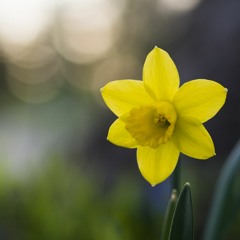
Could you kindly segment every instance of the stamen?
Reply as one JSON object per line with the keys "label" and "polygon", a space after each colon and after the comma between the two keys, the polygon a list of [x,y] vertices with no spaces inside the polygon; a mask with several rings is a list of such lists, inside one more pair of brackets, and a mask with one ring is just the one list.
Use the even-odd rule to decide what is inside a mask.
{"label": "stamen", "polygon": [[155,124],[159,124],[160,126],[164,126],[167,122],[168,124],[167,120],[163,114],[156,114],[156,116],[154,118],[154,122]]}

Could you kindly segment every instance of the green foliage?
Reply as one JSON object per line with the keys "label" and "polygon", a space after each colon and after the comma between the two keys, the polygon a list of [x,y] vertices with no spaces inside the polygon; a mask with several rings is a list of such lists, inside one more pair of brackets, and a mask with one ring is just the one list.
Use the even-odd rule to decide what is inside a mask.
{"label": "green foliage", "polygon": [[186,183],[183,188],[177,201],[175,211],[174,211],[171,225],[170,229],[169,240],[193,240],[193,217],[192,200],[191,195],[190,184]]}
{"label": "green foliage", "polygon": [[43,169],[22,181],[15,181],[5,174],[1,174],[0,185],[0,235],[1,239],[17,240],[73,240],[77,239],[92,240],[97,240],[102,239],[106,240],[155,239],[158,234],[159,218],[159,214],[155,214],[143,200],[142,193],[138,185],[131,181],[125,180],[115,184],[111,187],[106,187],[103,182],[95,179],[75,166],[59,160],[50,161]]}
{"label": "green foliage", "polygon": [[240,193],[239,189],[240,177],[240,140],[236,145],[226,162],[220,175],[216,189],[215,195],[213,201],[212,207],[206,227],[205,235],[204,236],[204,240],[215,240],[228,239],[228,231],[231,226],[235,222],[237,217],[240,212]]}
{"label": "green foliage", "polygon": [[178,195],[176,190],[174,189],[172,192],[171,197],[168,204],[166,212],[163,223],[161,234],[161,240],[168,240],[171,224],[173,216],[174,211],[176,206],[177,200],[177,195]]}

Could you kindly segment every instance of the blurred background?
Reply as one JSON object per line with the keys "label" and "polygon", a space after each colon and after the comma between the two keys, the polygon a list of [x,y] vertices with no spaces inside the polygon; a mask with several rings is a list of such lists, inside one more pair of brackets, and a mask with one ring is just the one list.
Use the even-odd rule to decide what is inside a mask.
{"label": "blurred background", "polygon": [[[146,56],[155,45],[168,51],[178,67],[181,83],[198,78],[213,79],[229,89],[227,101],[222,110],[212,119],[206,125],[215,143],[217,156],[207,161],[200,161],[181,156],[182,182],[189,181],[192,187],[195,223],[195,240],[201,239],[208,215],[214,191],[219,174],[227,156],[239,138],[240,108],[239,80],[240,72],[240,1],[236,0],[58,0],[0,0],[0,239],[44,239],[49,240],[60,239],[108,240],[159,239],[163,217],[171,191],[171,178],[153,188],[141,176],[137,167],[135,151],[117,147],[106,141],[107,132],[110,125],[116,118],[104,104],[99,89],[110,81],[118,79],[141,79],[143,64]],[[239,225],[240,213],[227,231],[227,239],[240,239]]]}

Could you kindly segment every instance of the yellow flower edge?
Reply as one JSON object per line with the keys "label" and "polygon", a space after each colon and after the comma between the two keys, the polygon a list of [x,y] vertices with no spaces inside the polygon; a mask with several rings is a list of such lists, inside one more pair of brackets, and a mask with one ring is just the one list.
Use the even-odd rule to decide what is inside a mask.
{"label": "yellow flower edge", "polygon": [[180,81],[177,69],[173,61],[166,51],[156,47],[148,54],[143,67],[143,81],[139,80],[115,80],[105,85],[101,90],[102,96],[106,104],[110,109],[118,118],[111,126],[108,133],[107,139],[114,144],[120,146],[128,148],[137,148],[137,161],[139,169],[144,178],[153,186],[163,181],[169,177],[174,170],[178,161],[180,152],[191,157],[199,159],[207,159],[215,155],[214,145],[211,137],[203,125],[203,123],[215,116],[224,104],[226,99],[227,89],[215,81],[203,79],[192,80],[184,84],[179,88]]}

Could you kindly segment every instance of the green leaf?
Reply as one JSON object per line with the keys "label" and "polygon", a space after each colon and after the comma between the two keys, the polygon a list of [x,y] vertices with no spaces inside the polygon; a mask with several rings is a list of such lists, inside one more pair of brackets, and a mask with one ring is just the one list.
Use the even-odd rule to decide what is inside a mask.
{"label": "green leaf", "polygon": [[170,199],[168,203],[168,204],[162,227],[161,236],[160,240],[168,240],[169,232],[170,232],[170,228],[174,211],[176,206],[177,200],[177,195],[178,195],[176,190],[174,188],[173,190]]}
{"label": "green leaf", "polygon": [[209,217],[207,223],[206,228],[203,239],[206,240],[216,240],[227,239],[227,232],[228,228],[234,221],[237,215],[240,210],[240,193],[239,189],[240,175],[240,140],[234,148],[227,160],[223,168],[218,181]]}
{"label": "green leaf", "polygon": [[169,240],[193,240],[193,215],[192,202],[190,184],[186,183],[183,188],[178,199],[174,213],[171,225],[169,237]]}

